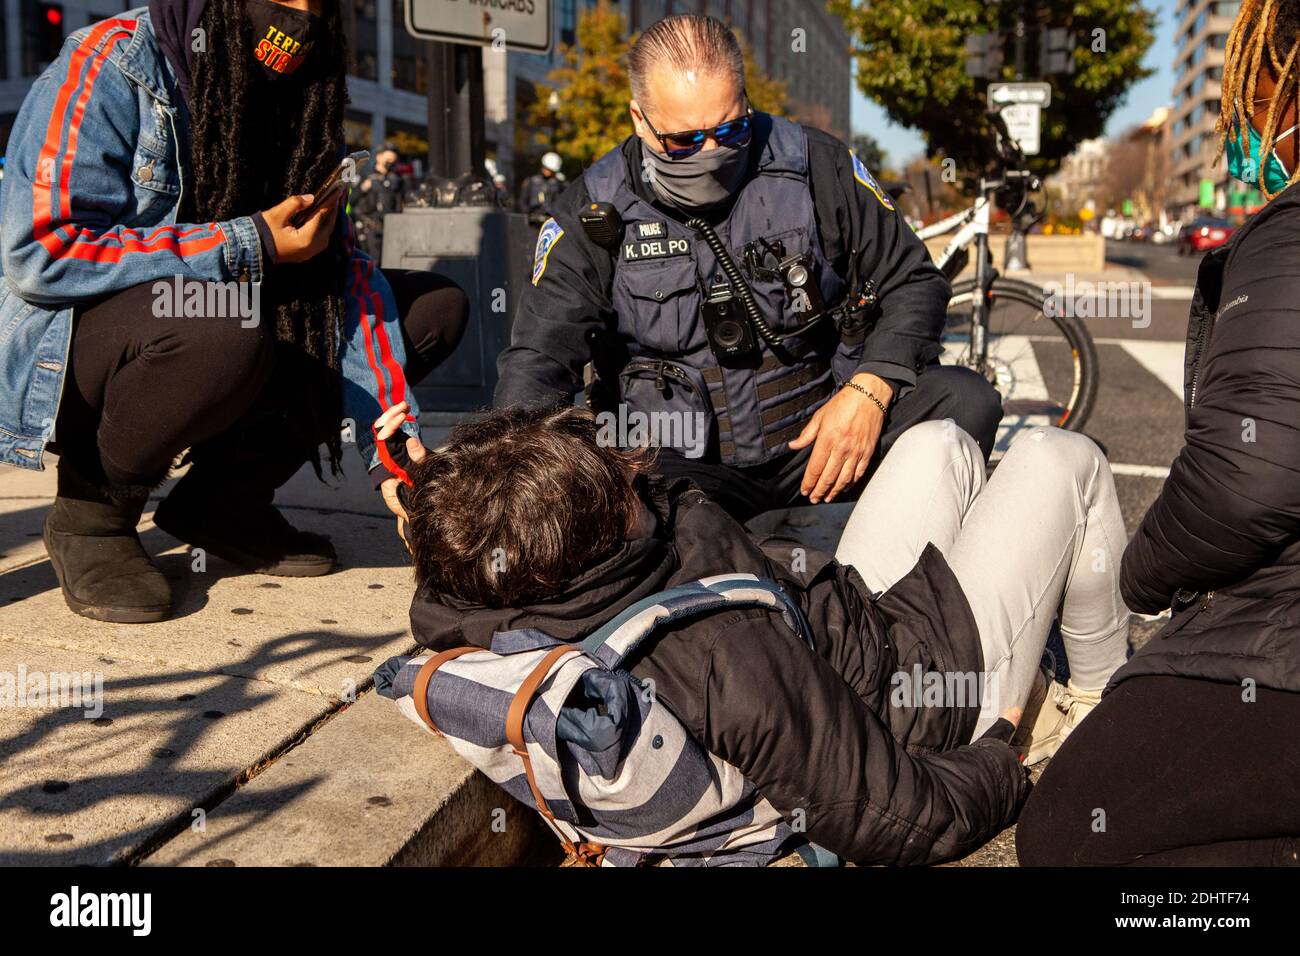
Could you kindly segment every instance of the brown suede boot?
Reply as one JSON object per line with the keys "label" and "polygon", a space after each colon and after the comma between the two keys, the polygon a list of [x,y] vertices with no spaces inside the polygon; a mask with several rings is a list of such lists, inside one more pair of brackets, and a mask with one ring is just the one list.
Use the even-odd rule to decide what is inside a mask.
{"label": "brown suede boot", "polygon": [[76,613],[95,620],[116,623],[149,623],[164,620],[171,613],[171,586],[162,573],[154,566],[140,541],[136,530],[151,486],[109,486],[90,478],[64,457],[58,463],[58,493],[44,524],[43,539],[67,605]]}

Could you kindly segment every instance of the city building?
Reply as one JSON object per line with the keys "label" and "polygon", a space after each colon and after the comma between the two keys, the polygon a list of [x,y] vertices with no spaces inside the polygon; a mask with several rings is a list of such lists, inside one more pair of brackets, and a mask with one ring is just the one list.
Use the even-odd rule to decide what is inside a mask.
{"label": "city building", "polygon": [[1168,141],[1172,152],[1167,208],[1171,218],[1186,220],[1205,210],[1221,214],[1246,211],[1251,198],[1229,181],[1225,162],[1214,163],[1218,143],[1215,127],[1220,111],[1221,86],[1226,40],[1241,3],[1236,0],[1178,0],[1175,15],[1178,23],[1175,44],[1173,103]]}
{"label": "city building", "polygon": [[[839,19],[828,13],[820,0],[619,0],[633,33],[672,13],[707,12],[732,24],[752,46],[757,63],[767,72],[784,80],[797,117],[848,139],[851,75],[848,38]],[[350,147],[367,147],[382,139],[392,140],[407,157],[417,160],[427,154],[426,45],[406,33],[403,0],[344,0],[343,17],[352,52],[349,83],[350,105],[345,118],[345,134]],[[575,43],[578,15],[595,0],[552,0],[553,49],[548,55],[483,50],[487,153],[514,185],[533,170],[548,143],[520,121],[552,69],[559,64],[559,45]],[[0,143],[7,144],[12,122],[33,80],[56,57],[64,36],[88,24],[143,5],[144,0],[63,0],[51,3],[34,0],[0,0],[5,7],[0,33]]]}
{"label": "city building", "polygon": [[1163,228],[1168,222],[1170,150],[1169,137],[1171,107],[1161,105],[1147,119],[1110,139],[1091,139],[1081,142],[1074,151],[1063,159],[1059,169],[1047,182],[1063,211],[1089,210],[1086,218],[1105,216],[1139,225],[1153,225]]}
{"label": "city building", "polygon": [[1169,143],[1171,106],[1162,106],[1157,108],[1147,120],[1123,134],[1118,144],[1118,150],[1111,158],[1128,168],[1123,175],[1111,177],[1111,182],[1124,191],[1131,204],[1130,217],[1139,223],[1165,227],[1168,221],[1169,190],[1169,171],[1172,160]]}
{"label": "city building", "polygon": [[1082,140],[1071,153],[1062,159],[1059,170],[1049,178],[1047,184],[1056,194],[1063,209],[1072,210],[1096,204],[1108,167],[1106,141],[1100,138]]}

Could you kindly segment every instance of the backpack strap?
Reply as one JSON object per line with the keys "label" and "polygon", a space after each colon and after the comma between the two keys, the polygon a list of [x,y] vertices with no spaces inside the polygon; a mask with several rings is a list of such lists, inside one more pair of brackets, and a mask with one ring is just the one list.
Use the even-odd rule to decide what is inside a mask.
{"label": "backpack strap", "polygon": [[764,607],[781,612],[782,617],[795,633],[813,647],[811,631],[799,606],[774,582],[748,574],[734,574],[702,579],[662,591],[633,604],[588,637],[581,645],[583,651],[609,669],[617,668],[648,637],[665,624],[705,614],[724,607]]}
{"label": "backpack strap", "polygon": [[429,712],[427,695],[429,684],[435,672],[446,663],[466,654],[482,650],[482,648],[467,646],[443,651],[425,662],[417,673],[412,692],[412,699],[417,713],[422,721],[439,737],[444,736],[434,723]]}
{"label": "backpack strap", "polygon": [[599,866],[605,848],[586,842],[575,843],[565,835],[547,804],[537,782],[524,737],[524,722],[530,705],[539,688],[562,658],[579,650],[575,646],[566,644],[550,650],[523,681],[511,702],[507,713],[506,736],[514,754],[520,758],[523,764],[527,781],[539,813],[560,840],[566,851],[578,865]]}

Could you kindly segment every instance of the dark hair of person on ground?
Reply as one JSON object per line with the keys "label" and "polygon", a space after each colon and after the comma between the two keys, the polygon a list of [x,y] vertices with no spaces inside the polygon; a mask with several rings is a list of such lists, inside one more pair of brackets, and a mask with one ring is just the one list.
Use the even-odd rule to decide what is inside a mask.
{"label": "dark hair of person on ground", "polygon": [[555,596],[585,570],[615,553],[627,539],[640,511],[636,480],[651,460],[646,450],[602,447],[595,418],[584,409],[565,407],[545,409],[507,408],[456,428],[445,445],[431,452],[412,472],[413,488],[409,496],[407,537],[418,587],[432,591],[437,596],[492,608],[525,606]]}
{"label": "dark hair of person on ground", "polygon": [[[292,195],[312,193],[337,165],[343,145],[347,51],[339,0],[323,0],[318,44],[322,45],[289,80],[270,87],[256,81],[260,66],[248,53],[256,45],[243,0],[208,0],[199,25],[206,31],[206,50],[194,56],[191,108],[193,188],[185,197],[177,221],[223,221],[273,207]],[[326,444],[332,471],[337,473],[341,451],[342,392],[338,340],[345,316],[344,291],[347,261],[338,235],[326,252],[306,262],[276,266],[276,282],[262,284],[261,315],[274,317],[277,375],[285,375],[285,394],[295,396],[294,421],[306,422],[285,435],[286,441],[299,441],[319,475],[318,440]]]}
{"label": "dark hair of person on ground", "polygon": [[[1222,106],[1215,130],[1220,134],[1219,154],[1223,154],[1229,136],[1238,135],[1243,153],[1249,157],[1249,126],[1256,109],[1258,79],[1262,66],[1267,64],[1276,80],[1276,87],[1270,100],[1264,126],[1260,133],[1262,158],[1270,155],[1284,115],[1287,102],[1295,97],[1300,82],[1300,0],[1243,0],[1226,42],[1221,86]],[[1300,175],[1300,165],[1295,165],[1287,185],[1295,183]],[[1274,197],[1262,180],[1260,185],[1266,200]]]}

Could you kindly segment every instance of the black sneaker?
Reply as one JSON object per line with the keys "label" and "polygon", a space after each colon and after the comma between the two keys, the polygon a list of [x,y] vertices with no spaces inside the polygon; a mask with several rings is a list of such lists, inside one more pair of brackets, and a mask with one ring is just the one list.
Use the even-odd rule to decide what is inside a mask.
{"label": "black sneaker", "polygon": [[196,468],[181,479],[155,511],[154,523],[169,535],[249,571],[288,577],[311,577],[329,574],[337,566],[337,555],[328,537],[295,529],[270,502],[269,495],[245,495],[201,480]]}

